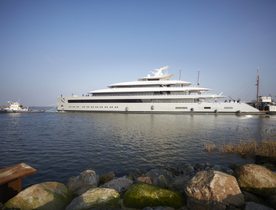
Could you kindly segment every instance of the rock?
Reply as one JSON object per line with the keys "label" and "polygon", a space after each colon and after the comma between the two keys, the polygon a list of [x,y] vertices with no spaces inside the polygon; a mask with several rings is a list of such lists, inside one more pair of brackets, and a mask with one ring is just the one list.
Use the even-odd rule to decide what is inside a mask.
{"label": "rock", "polygon": [[217,209],[225,209],[229,205],[238,206],[242,206],[244,203],[244,198],[239,187],[235,177],[219,171],[200,171],[191,179],[186,188],[186,193],[188,197],[188,208],[195,209],[202,209],[206,208]]}
{"label": "rock", "polygon": [[243,191],[242,192],[243,194],[246,202],[252,201],[253,202],[258,203],[262,203],[263,201],[264,200],[254,194],[249,192]]}
{"label": "rock", "polygon": [[163,207],[165,206],[159,206],[157,207],[147,207],[142,209],[145,210],[174,210],[174,208],[170,207],[165,207],[167,206]]}
{"label": "rock", "polygon": [[126,207],[135,208],[155,207],[158,206],[166,206],[171,207],[178,208],[182,206],[182,199],[179,193],[177,193],[173,191],[161,188],[157,186],[142,183],[138,183],[131,186],[125,194],[124,197],[124,204]]}
{"label": "rock", "polygon": [[254,164],[247,164],[240,167],[236,170],[236,174],[239,185],[243,190],[247,191],[263,196],[275,195],[276,193],[276,174],[271,171],[265,167]]}
{"label": "rock", "polygon": [[152,181],[150,177],[146,176],[141,176],[137,178],[137,182],[140,182],[148,184],[152,184]]}
{"label": "rock", "polygon": [[115,178],[115,174],[114,171],[110,171],[112,172],[109,172],[100,176],[99,181],[99,182],[101,185],[106,183],[110,181]]}
{"label": "rock", "polygon": [[50,210],[48,209],[63,210],[66,206],[71,200],[71,195],[65,185],[61,183],[55,182],[44,182],[44,183],[33,185],[29,187],[22,191],[5,203],[5,207],[9,209],[10,208],[17,208],[21,210]]}
{"label": "rock", "polygon": [[275,208],[276,210],[276,195],[271,195],[273,196],[269,196],[267,199],[267,202],[270,206]]}
{"label": "rock", "polygon": [[67,185],[69,190],[75,194],[79,195],[83,193],[89,189],[94,187],[94,188],[98,186],[98,181],[99,179],[95,171],[91,170],[86,170],[82,172],[81,173],[80,175],[75,177],[71,177],[68,181]]}
{"label": "rock", "polygon": [[181,166],[177,166],[175,170],[175,174],[176,176],[183,175],[188,175],[193,176],[195,173],[194,167],[191,164],[187,163],[183,163],[185,164],[181,164]]}
{"label": "rock", "polygon": [[188,207],[184,206],[182,206],[182,207],[177,210],[188,210]]}
{"label": "rock", "polygon": [[206,169],[206,165],[203,163],[197,163],[194,165],[194,169],[196,172],[201,171]]}
{"label": "rock", "polygon": [[139,169],[135,169],[131,170],[128,174],[127,177],[133,180],[135,180],[139,177],[145,174],[147,171]]}
{"label": "rock", "polygon": [[133,181],[125,177],[120,177],[122,178],[117,178],[110,181],[101,186],[102,187],[106,188],[110,188],[114,189],[119,192],[121,193],[122,192],[126,191],[129,187],[129,186],[133,184]]}
{"label": "rock", "polygon": [[153,184],[161,187],[166,188],[168,187],[170,182],[172,181],[173,177],[172,172],[169,171],[165,169],[153,169],[149,171],[145,174],[145,175],[151,178]]}
{"label": "rock", "polygon": [[117,206],[119,201],[120,195],[117,191],[113,189],[103,188],[93,188],[88,190],[83,194],[75,198],[66,208],[66,210],[84,210],[93,208],[100,209],[110,209]]}
{"label": "rock", "polygon": [[245,208],[245,210],[274,210],[271,208],[258,203],[252,202],[247,202]]}
{"label": "rock", "polygon": [[181,193],[185,193],[185,189],[187,185],[191,178],[190,176],[186,175],[182,175],[180,176],[176,176],[170,184],[169,189],[171,189],[177,191]]}

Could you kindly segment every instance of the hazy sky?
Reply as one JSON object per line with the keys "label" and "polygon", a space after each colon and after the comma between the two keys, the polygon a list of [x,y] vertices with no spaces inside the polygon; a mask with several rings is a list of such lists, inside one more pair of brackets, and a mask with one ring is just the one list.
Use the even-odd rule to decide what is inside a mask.
{"label": "hazy sky", "polygon": [[56,98],[60,95],[82,94],[95,89],[103,88],[112,83],[135,80],[146,75],[153,69],[166,65],[170,65],[170,72],[175,74],[175,78],[179,77],[179,69],[182,73],[181,79],[196,83],[198,70],[200,73],[200,80],[201,86],[210,88],[218,93],[222,92],[227,96],[244,100],[251,100],[255,98],[256,92],[256,70],[260,67],[261,94],[276,96],[276,0],[270,0],[131,0],[74,0],[59,1],[53,0],[0,0],[0,104],[4,104],[8,101],[18,100],[25,105],[56,105]]}

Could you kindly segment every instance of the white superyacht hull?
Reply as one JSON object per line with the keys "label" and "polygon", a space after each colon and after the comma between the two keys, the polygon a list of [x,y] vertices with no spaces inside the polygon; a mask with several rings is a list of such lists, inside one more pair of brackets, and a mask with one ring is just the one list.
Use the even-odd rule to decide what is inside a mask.
{"label": "white superyacht hull", "polygon": [[65,97],[61,96],[58,100],[58,111],[75,111],[98,112],[113,112],[136,113],[257,113],[260,111],[245,103],[240,103],[240,100],[236,101],[230,100],[223,102],[218,102],[225,97],[221,94],[214,94],[206,93],[211,90],[208,88],[200,87],[199,84],[192,86],[190,82],[179,80],[171,80],[173,75],[165,72],[169,66],[164,66],[153,71],[151,75],[141,78],[136,81],[117,83],[109,85],[108,87],[109,88],[91,91],[85,96],[78,96],[74,95]]}
{"label": "white superyacht hull", "polygon": [[253,107],[245,103],[229,102],[210,102],[188,103],[112,103],[108,102],[102,103],[69,103],[64,100],[59,100],[57,111],[90,112],[114,112],[137,113],[249,113],[256,114],[260,112]]}

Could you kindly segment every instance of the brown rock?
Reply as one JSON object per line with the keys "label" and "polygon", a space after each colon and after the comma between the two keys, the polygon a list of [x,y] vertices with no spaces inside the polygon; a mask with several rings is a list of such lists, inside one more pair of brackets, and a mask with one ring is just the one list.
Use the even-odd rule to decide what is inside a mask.
{"label": "brown rock", "polygon": [[236,170],[237,179],[240,187],[245,190],[259,195],[262,196],[276,195],[276,174],[271,171],[268,169],[262,166],[254,164],[247,164],[240,167]]}
{"label": "brown rock", "polygon": [[192,209],[204,209],[208,208],[215,209],[225,209],[227,205],[240,206],[244,204],[244,198],[239,187],[235,177],[219,171],[200,171],[193,177],[187,185],[186,190],[185,190],[188,197],[188,207]]}
{"label": "brown rock", "polygon": [[137,182],[140,182],[148,184],[152,184],[152,181],[150,177],[146,176],[141,176],[137,178]]}

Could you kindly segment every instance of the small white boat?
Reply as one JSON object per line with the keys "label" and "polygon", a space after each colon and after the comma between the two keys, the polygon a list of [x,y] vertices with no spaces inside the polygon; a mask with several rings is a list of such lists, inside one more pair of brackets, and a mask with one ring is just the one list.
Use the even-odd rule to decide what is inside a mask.
{"label": "small white boat", "polygon": [[271,96],[259,96],[259,100],[256,102],[256,106],[260,111],[264,111],[269,114],[276,114],[276,103],[273,101]]}
{"label": "small white boat", "polygon": [[15,113],[20,112],[29,112],[29,108],[28,107],[24,107],[23,105],[18,102],[9,102],[9,106],[3,109],[5,112],[11,112]]}

